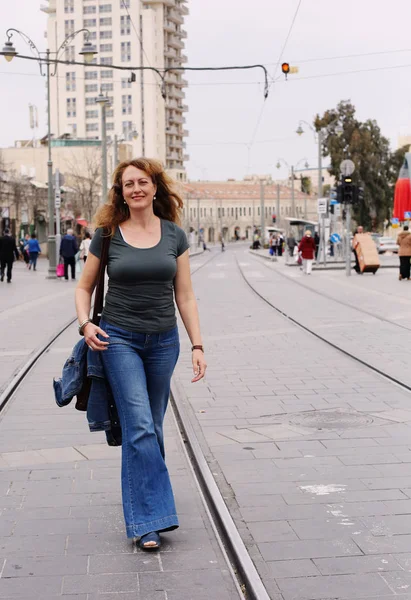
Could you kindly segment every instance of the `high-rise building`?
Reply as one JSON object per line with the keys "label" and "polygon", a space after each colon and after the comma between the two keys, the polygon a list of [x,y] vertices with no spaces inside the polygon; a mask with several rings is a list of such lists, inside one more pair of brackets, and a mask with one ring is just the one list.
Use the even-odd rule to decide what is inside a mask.
{"label": "high-rise building", "polygon": [[[182,28],[187,13],[186,0],[48,0],[48,4],[41,9],[48,14],[47,36],[49,49],[54,53],[70,34],[84,28],[90,32],[77,35],[65,45],[58,56],[68,63],[58,65],[57,75],[51,81],[51,115],[52,133],[56,138],[66,134],[78,138],[99,139],[101,135],[101,117],[96,98],[101,91],[108,96],[111,105],[107,107],[107,132],[109,144],[116,136],[133,144],[133,154],[159,158],[177,179],[185,180],[184,161],[189,158],[184,154],[186,130],[184,114],[188,109],[184,102],[184,88],[187,84],[181,70],[166,71],[163,86],[160,76],[151,70],[132,70],[142,66],[157,68],[161,71],[183,66],[187,59],[183,52],[186,33]],[[99,53],[89,66],[75,65],[72,61],[83,61],[79,54],[87,37]],[[114,69],[114,65],[124,67],[124,70]],[[104,67],[96,67],[95,63],[104,64]]]}

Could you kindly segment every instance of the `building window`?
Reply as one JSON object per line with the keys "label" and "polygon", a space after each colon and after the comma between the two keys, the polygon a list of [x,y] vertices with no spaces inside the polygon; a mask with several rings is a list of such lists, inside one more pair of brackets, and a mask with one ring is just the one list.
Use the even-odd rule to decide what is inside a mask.
{"label": "building window", "polygon": [[98,78],[98,72],[96,71],[85,71],[85,79],[88,80],[93,80]]}
{"label": "building window", "polygon": [[210,214],[211,218],[213,215],[212,212],[213,214],[213,210],[211,207],[210,209]]}
{"label": "building window", "polygon": [[98,118],[98,109],[96,110],[86,110],[86,119],[94,119]]}
{"label": "building window", "polygon": [[67,13],[74,13],[74,0],[64,0],[64,12]]}
{"label": "building window", "polygon": [[126,140],[130,140],[131,138],[132,126],[132,122],[130,121],[123,121],[122,124],[122,132]]}
{"label": "building window", "polygon": [[124,62],[130,62],[131,60],[131,42],[121,42],[121,61]]}
{"label": "building window", "polygon": [[65,26],[65,35],[66,37],[71,34],[74,33],[74,20],[65,20],[64,24]]}
{"label": "building window", "polygon": [[131,31],[131,19],[129,15],[122,15],[121,18],[120,22],[121,28],[121,35],[130,35]]}
{"label": "building window", "polygon": [[114,129],[114,123],[112,122],[110,122],[106,124],[106,127],[107,131],[113,131]]}
{"label": "building window", "polygon": [[84,40],[87,41],[96,40],[97,38],[97,32],[95,31],[91,31],[93,32],[85,33],[84,36]]}
{"label": "building window", "polygon": [[83,25],[85,28],[96,27],[97,24],[97,20],[95,19],[84,19],[83,21]]}
{"label": "building window", "polygon": [[86,106],[95,105],[96,99],[93,97],[86,97],[85,102]]}
{"label": "building window", "polygon": [[71,124],[72,131],[72,135],[73,137],[77,137],[77,124],[73,123],[74,124]]}
{"label": "building window", "polygon": [[231,216],[234,216],[234,209],[235,208],[231,207]]}
{"label": "building window", "polygon": [[99,5],[99,12],[102,13],[108,13],[112,12],[112,5],[110,4]]}
{"label": "building window", "polygon": [[128,78],[122,78],[121,81],[121,85],[122,89],[131,88],[131,80],[130,82]]}
{"label": "building window", "polygon": [[113,78],[113,71],[111,70],[103,70],[100,72],[102,80],[103,79],[108,79]]}
{"label": "building window", "polygon": [[249,216],[251,216],[251,207],[249,207]]}
{"label": "building window", "polygon": [[109,91],[113,91],[114,87],[113,83],[102,83],[101,86],[101,91],[105,92]]}
{"label": "building window", "polygon": [[258,216],[260,216],[260,207],[258,207],[258,211],[257,212]]}
{"label": "building window", "polygon": [[98,92],[98,85],[96,84],[87,84],[89,85],[85,85],[85,92],[87,93],[89,93],[94,92],[92,93]]}
{"label": "building window", "polygon": [[114,111],[111,107],[111,109],[106,109],[106,117],[109,118],[114,118]]}
{"label": "building window", "polygon": [[66,101],[66,114],[67,118],[76,117],[76,98],[67,98]]}
{"label": "building window", "polygon": [[106,53],[107,52],[112,52],[113,48],[113,45],[110,43],[103,43],[105,44],[100,44],[100,49],[99,47],[100,52]]}
{"label": "building window", "polygon": [[76,91],[76,73],[74,72],[66,72],[66,91]]}
{"label": "building window", "polygon": [[206,214],[206,208],[204,208],[204,217],[208,216]]}
{"label": "building window", "polygon": [[242,215],[242,207],[240,207],[239,211],[240,209],[240,218]]}
{"label": "building window", "polygon": [[96,14],[97,10],[95,5],[85,5],[87,6],[83,6],[83,14]]}
{"label": "building window", "polygon": [[[223,206],[221,210],[222,210],[222,215],[224,218],[225,214],[225,209]],[[228,208],[227,210],[229,210]]]}
{"label": "building window", "polygon": [[120,8],[130,8],[130,0],[119,0],[120,4]]}
{"label": "building window", "polygon": [[98,131],[99,127],[98,123],[87,123],[86,126],[86,132],[97,131]]}
{"label": "building window", "polygon": [[122,95],[122,113],[123,115],[128,114],[132,114],[132,96],[130,95]]}
{"label": "building window", "polygon": [[111,57],[101,57],[100,62],[100,64],[107,65],[112,65],[113,63],[113,58]]}
{"label": "building window", "polygon": [[112,39],[112,31],[108,31],[109,30],[105,31],[100,31],[100,39]]}
{"label": "building window", "polygon": [[99,23],[100,21],[100,26],[111,26],[112,24],[112,18],[110,17],[101,17]]}
{"label": "building window", "polygon": [[217,209],[217,215],[219,219],[221,217],[220,208],[219,206]]}

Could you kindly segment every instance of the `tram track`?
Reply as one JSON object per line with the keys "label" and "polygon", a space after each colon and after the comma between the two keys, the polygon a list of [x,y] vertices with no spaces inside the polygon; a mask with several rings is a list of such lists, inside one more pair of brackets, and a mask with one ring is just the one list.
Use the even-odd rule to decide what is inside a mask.
{"label": "tram track", "polygon": [[264,265],[264,267],[285,279],[323,298],[326,298],[343,306],[379,320],[404,330],[411,331],[411,328],[370,311],[359,307],[339,299],[322,291],[319,291],[277,270],[276,271],[272,270],[268,264],[266,264],[266,259],[254,255],[256,259]]}
{"label": "tram track", "polygon": [[[316,331],[291,315],[285,310],[272,302],[257,290],[246,276],[235,254],[235,260],[240,273],[244,281],[254,294],[289,322],[313,336],[339,352],[372,371],[391,383],[408,392],[411,392],[411,385],[406,383],[375,366],[334,342],[331,341]],[[296,282],[285,275],[280,274],[291,283],[296,283],[305,289],[350,308],[369,315],[373,317],[397,326],[401,327],[399,324],[366,311],[359,309],[347,303],[337,300],[329,295],[325,295],[310,288],[299,282]],[[409,330],[410,329],[404,326],[401,328]]]}
{"label": "tram track", "polygon": [[[211,472],[183,402],[179,397],[177,386],[172,384],[170,403],[173,417],[179,436],[181,445],[186,456],[194,480],[199,493],[212,530],[225,562],[226,567],[231,576],[238,598],[244,600],[271,600],[254,564],[251,559]],[[36,366],[38,362],[60,337],[65,332],[76,323],[77,318],[72,318],[35,351],[25,363],[18,370],[6,386],[0,396],[0,417],[2,417],[8,405],[27,376]],[[217,251],[211,253],[209,258],[190,271],[194,275],[221,254]]]}

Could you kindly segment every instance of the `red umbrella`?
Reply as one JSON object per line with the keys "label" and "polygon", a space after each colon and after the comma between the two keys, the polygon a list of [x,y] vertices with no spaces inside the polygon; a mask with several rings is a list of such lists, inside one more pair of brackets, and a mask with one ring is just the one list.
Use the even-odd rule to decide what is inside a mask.
{"label": "red umbrella", "polygon": [[407,153],[405,156],[404,163],[400,170],[399,177],[395,185],[394,204],[393,217],[398,218],[400,222],[405,221],[405,212],[411,212],[411,181],[410,177],[411,153]]}

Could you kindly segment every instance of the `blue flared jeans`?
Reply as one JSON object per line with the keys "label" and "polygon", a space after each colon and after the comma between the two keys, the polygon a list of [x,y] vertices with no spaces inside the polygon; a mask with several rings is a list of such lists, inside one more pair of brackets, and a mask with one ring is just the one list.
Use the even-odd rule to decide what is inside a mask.
{"label": "blue flared jeans", "polygon": [[177,327],[169,331],[156,334],[135,333],[121,329],[102,320],[100,326],[109,336],[109,348],[102,352],[103,365],[117,406],[122,429],[122,490],[123,508],[127,534],[129,538],[141,536],[152,531],[165,531],[177,528],[179,524],[169,475],[165,460],[163,422],[169,398],[171,377],[179,355],[179,337]]}

